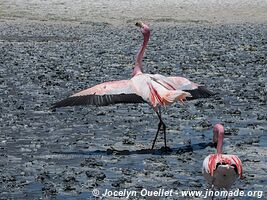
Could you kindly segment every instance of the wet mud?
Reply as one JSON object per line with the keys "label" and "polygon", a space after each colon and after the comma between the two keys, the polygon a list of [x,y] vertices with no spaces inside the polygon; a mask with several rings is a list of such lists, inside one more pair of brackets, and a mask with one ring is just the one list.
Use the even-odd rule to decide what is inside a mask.
{"label": "wet mud", "polygon": [[139,191],[143,188],[149,189],[204,190],[208,187],[201,173],[202,160],[209,154],[215,151],[211,144],[213,123],[221,122],[226,128],[224,147],[224,152],[238,155],[243,162],[245,179],[238,181],[233,187],[242,190],[263,190],[266,198],[267,175],[266,160],[267,156],[266,127],[267,116],[266,103],[267,39],[267,25],[249,23],[217,25],[189,23],[167,24],[156,23],[150,24],[152,31],[151,38],[144,60],[144,72],[184,76],[197,83],[204,85],[218,94],[211,98],[188,101],[183,105],[175,104],[164,109],[163,118],[167,126],[167,140],[170,151],[166,153],[161,149],[164,144],[162,134],[158,139],[155,150],[150,150],[157,128],[158,118],[147,104],[114,105],[105,107],[75,107],[50,110],[51,104],[80,90],[105,81],[124,79],[129,79],[133,67],[134,57],[142,41],[141,35],[133,23],[122,26],[115,26],[104,23],[57,23],[2,20],[0,24],[0,109],[1,113],[0,124],[0,157],[0,193],[1,199],[92,199],[92,189],[97,188],[102,191],[106,189],[116,190],[123,189]]}

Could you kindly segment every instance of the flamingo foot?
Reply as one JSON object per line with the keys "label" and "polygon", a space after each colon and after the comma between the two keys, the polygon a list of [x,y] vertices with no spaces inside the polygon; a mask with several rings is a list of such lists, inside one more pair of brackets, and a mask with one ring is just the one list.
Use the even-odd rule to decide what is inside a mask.
{"label": "flamingo foot", "polygon": [[161,147],[160,150],[160,151],[165,153],[169,153],[173,151],[170,147],[164,146],[165,147]]}

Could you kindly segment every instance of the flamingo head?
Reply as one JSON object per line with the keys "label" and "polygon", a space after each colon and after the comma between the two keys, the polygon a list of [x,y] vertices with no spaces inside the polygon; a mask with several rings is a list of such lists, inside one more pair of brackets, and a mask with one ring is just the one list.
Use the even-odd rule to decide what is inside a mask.
{"label": "flamingo head", "polygon": [[224,128],[221,124],[217,123],[219,124],[214,125],[213,130],[213,142],[215,146],[217,149],[217,153],[221,154],[222,153],[222,149],[224,134]]}
{"label": "flamingo head", "polygon": [[140,28],[143,35],[149,35],[150,34],[150,30],[149,26],[143,23],[142,21],[138,21],[138,23],[137,21],[135,25]]}

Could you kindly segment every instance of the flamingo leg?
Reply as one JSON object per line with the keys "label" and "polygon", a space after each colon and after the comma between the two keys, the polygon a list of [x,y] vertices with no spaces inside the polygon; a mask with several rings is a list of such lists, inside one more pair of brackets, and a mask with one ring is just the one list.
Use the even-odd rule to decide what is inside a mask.
{"label": "flamingo leg", "polygon": [[163,130],[164,136],[164,144],[165,150],[167,150],[167,146],[166,135],[166,126],[164,122],[162,121]]}
{"label": "flamingo leg", "polygon": [[212,187],[211,188],[213,192],[212,195],[211,199],[214,200],[214,196],[215,188],[213,184],[212,183]]}
{"label": "flamingo leg", "polygon": [[161,120],[158,125],[158,127],[155,137],[153,141],[152,148],[150,149],[153,149],[158,136],[158,134],[162,124]]}
{"label": "flamingo leg", "polygon": [[228,191],[227,189],[227,193],[226,200],[228,200],[229,189]]}
{"label": "flamingo leg", "polygon": [[159,130],[160,132],[161,127],[163,127],[164,139],[165,150],[167,148],[166,133],[166,126],[161,117],[161,107],[159,107],[158,110],[154,109],[156,113],[159,118],[160,121],[159,122],[157,131],[155,137],[153,141],[152,148],[150,149],[153,149],[158,136]]}

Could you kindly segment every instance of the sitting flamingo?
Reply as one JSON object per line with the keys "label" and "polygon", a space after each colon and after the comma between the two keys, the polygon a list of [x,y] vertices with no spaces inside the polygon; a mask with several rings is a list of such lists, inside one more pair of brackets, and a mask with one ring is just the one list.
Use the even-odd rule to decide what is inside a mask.
{"label": "sitting flamingo", "polygon": [[222,154],[222,150],[224,134],[224,127],[220,124],[216,124],[213,129],[213,141],[217,148],[217,152],[218,153],[207,156],[203,162],[203,165],[202,172],[207,181],[214,187],[219,188],[217,189],[223,188],[227,190],[229,190],[235,181],[238,177],[242,178],[242,164],[240,159],[235,155],[230,155]]}
{"label": "sitting flamingo", "polygon": [[148,26],[142,22],[137,22],[136,26],[140,27],[144,40],[142,45],[136,56],[135,66],[132,75],[133,77],[129,80],[124,80],[105,82],[79,92],[65,99],[54,104],[54,108],[69,106],[84,105],[106,106],[111,104],[124,103],[148,103],[155,111],[159,119],[158,129],[151,148],[153,149],[160,129],[163,128],[165,146],[165,150],[167,148],[166,141],[166,127],[161,116],[161,106],[165,106],[178,101],[183,103],[183,100],[188,99],[204,98],[213,95],[213,93],[203,87],[196,84],[183,77],[167,77],[157,74],[146,74],[142,72],[141,66],[144,53],[146,47],[150,36],[150,30]]}

